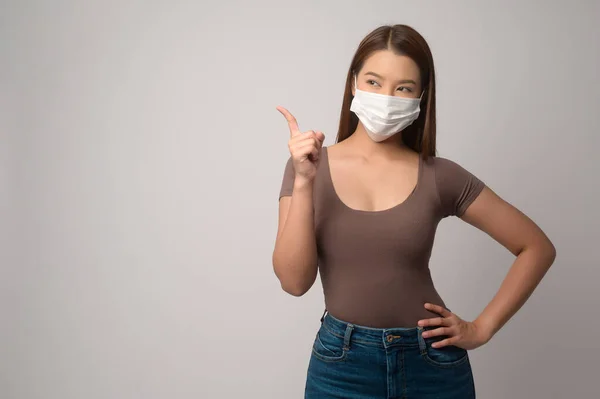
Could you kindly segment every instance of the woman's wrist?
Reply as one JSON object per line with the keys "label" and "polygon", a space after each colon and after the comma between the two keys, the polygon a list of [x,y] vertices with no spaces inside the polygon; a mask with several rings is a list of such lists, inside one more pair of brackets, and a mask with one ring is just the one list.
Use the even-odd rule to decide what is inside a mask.
{"label": "woman's wrist", "polygon": [[313,179],[308,179],[304,177],[300,176],[296,176],[294,180],[294,188],[293,186],[294,191],[312,191],[313,185]]}
{"label": "woman's wrist", "polygon": [[480,316],[472,322],[478,327],[476,328],[480,331],[485,342],[488,342],[494,336],[497,331],[496,324],[491,319]]}

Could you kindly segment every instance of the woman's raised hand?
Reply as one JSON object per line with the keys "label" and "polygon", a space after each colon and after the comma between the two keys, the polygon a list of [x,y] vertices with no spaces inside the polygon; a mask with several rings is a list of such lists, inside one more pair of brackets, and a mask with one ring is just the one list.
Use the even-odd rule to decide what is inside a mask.
{"label": "woman's raised hand", "polygon": [[318,164],[319,164],[322,146],[325,137],[322,132],[310,130],[305,132],[300,131],[295,117],[285,108],[280,106],[276,108],[287,120],[290,132],[290,138],[288,145],[293,162],[296,178],[306,179],[308,181],[312,181],[315,177]]}

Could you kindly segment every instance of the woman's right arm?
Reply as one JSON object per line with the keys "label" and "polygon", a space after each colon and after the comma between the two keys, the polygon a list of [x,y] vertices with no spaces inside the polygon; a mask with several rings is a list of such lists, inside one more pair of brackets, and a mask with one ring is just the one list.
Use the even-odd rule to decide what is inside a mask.
{"label": "woman's right arm", "polygon": [[279,202],[279,217],[277,237],[273,254],[273,263],[274,271],[280,282],[282,289],[291,295],[300,296],[307,292],[313,284],[317,275],[317,254],[314,227],[313,198],[313,182],[299,179],[294,179],[293,194],[289,196],[282,196]]}
{"label": "woman's right arm", "polygon": [[272,260],[274,271],[284,291],[295,296],[301,296],[311,288],[317,276],[317,253],[315,233],[313,197],[314,181],[324,138],[323,133],[311,131],[300,133],[296,120],[285,108],[278,107],[279,111],[286,117],[290,130],[290,139],[288,145],[291,155],[290,160],[286,166],[282,191],[279,202],[279,214],[277,235]]}

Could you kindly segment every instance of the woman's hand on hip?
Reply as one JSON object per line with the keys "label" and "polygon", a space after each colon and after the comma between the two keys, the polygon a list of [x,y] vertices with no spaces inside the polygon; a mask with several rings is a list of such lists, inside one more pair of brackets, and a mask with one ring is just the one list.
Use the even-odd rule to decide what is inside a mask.
{"label": "woman's hand on hip", "polygon": [[441,306],[433,304],[427,303],[424,305],[427,310],[440,314],[440,317],[420,320],[417,324],[421,327],[439,327],[437,328],[425,331],[421,334],[425,338],[429,338],[439,336],[448,336],[444,339],[431,345],[435,348],[441,348],[445,346],[452,345],[468,350],[474,349],[483,345],[491,339],[490,335],[484,327],[474,322],[470,322],[463,320],[455,314]]}

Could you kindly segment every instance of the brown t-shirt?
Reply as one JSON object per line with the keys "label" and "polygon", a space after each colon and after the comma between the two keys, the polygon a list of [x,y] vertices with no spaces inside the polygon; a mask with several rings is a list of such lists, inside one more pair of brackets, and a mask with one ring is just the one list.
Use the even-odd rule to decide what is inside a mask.
{"label": "brown t-shirt", "polygon": [[[433,284],[429,268],[429,261],[437,226],[441,219],[450,216],[461,216],[484,187],[484,183],[457,163],[441,157],[429,157],[425,161],[420,155],[418,178],[415,188],[405,201],[389,209],[378,211],[355,210],[345,205],[336,194],[330,175],[327,147],[324,146],[314,182],[313,198],[319,274],[322,282],[326,308],[335,317],[354,324],[379,328],[404,327],[415,327],[420,319],[438,316],[424,308],[424,303],[429,302],[446,307]],[[292,195],[295,174],[291,157],[286,165],[279,197]]]}

